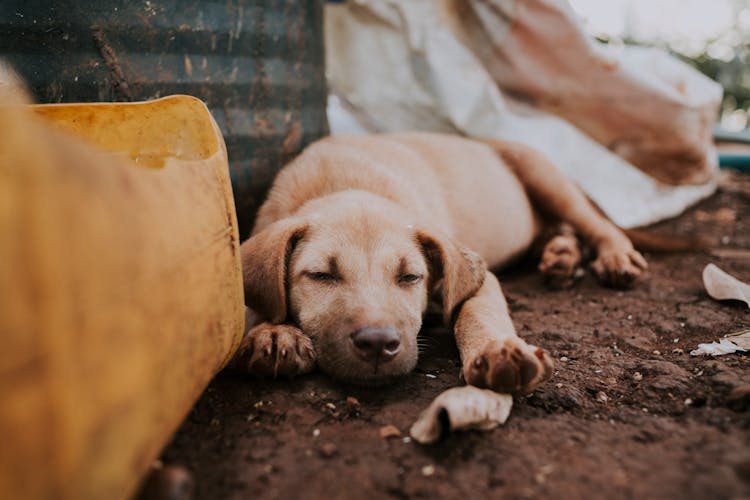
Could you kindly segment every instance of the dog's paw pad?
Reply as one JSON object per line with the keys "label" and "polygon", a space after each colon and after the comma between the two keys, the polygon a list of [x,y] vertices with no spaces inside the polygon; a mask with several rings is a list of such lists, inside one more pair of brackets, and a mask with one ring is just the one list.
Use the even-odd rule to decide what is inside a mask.
{"label": "dog's paw pad", "polygon": [[596,260],[591,265],[592,270],[602,284],[618,288],[626,288],[632,286],[636,280],[644,274],[648,266],[644,258],[639,252],[628,245],[620,247],[607,247],[599,248]]}
{"label": "dog's paw pad", "polygon": [[469,384],[482,388],[488,388],[503,393],[516,393],[525,394],[532,391],[551,377],[553,369],[553,362],[545,350],[526,344],[521,338],[511,338],[501,341],[494,341],[490,343],[477,355],[464,365],[464,377]]}
{"label": "dog's paw pad", "polygon": [[579,244],[577,238],[572,235],[560,235],[551,239],[544,248],[540,262],[538,267],[543,275],[547,285],[553,288],[565,288],[571,286],[576,279],[581,276],[580,267],[582,256]]}
{"label": "dog's paw pad", "polygon": [[244,339],[232,363],[235,368],[253,375],[265,377],[292,376],[309,372],[315,367],[316,355],[310,339],[297,328],[289,325],[274,325],[263,323],[250,330]]}

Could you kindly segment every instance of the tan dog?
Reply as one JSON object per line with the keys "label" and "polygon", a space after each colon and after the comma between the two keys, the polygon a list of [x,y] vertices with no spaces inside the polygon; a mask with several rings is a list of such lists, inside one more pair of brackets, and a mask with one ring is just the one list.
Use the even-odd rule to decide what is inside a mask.
{"label": "tan dog", "polygon": [[[488,269],[496,269],[528,251],[543,229],[543,211],[569,223],[598,253],[591,269],[607,284],[627,285],[643,272],[647,264],[622,231],[598,213],[581,192],[541,155],[523,146],[492,141],[485,142],[427,133],[330,137],[313,144],[280,172],[257,218],[252,236],[241,245],[246,302],[264,321],[250,329],[233,364],[256,375],[292,375],[311,371],[316,363],[325,372],[350,382],[381,383],[413,370],[418,357],[417,336],[430,298],[439,297],[445,322],[453,327],[463,363],[463,375],[468,383],[505,392],[529,392],[551,376],[553,362],[544,350],[527,344],[515,333],[498,280]],[[566,233],[551,240],[544,250],[540,270],[557,281],[570,279],[582,260],[575,236]]]}

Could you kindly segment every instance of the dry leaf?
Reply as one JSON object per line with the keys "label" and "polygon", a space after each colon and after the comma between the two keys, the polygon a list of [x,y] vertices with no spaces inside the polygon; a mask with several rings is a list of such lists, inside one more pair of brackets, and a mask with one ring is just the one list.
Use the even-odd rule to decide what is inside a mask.
{"label": "dry leaf", "polygon": [[709,295],[713,298],[719,300],[724,300],[731,299],[743,301],[750,307],[750,285],[740,281],[713,264],[708,264],[703,271],[703,279],[704,285]]}
{"label": "dry leaf", "polygon": [[742,348],[746,350],[750,350],[750,329],[746,329],[741,331],[731,334],[725,336],[727,340],[728,340]]}
{"label": "dry leaf", "polygon": [[722,339],[717,342],[699,344],[697,348],[689,353],[693,356],[709,355],[712,356],[719,356],[736,352],[743,352],[746,350],[726,339]]}
{"label": "dry leaf", "polygon": [[690,354],[694,356],[705,355],[717,356],[739,352],[745,352],[750,350],[750,329],[746,329],[735,333],[727,335],[718,342],[699,344],[697,349],[693,350]]}
{"label": "dry leaf", "polygon": [[512,408],[512,397],[507,394],[500,394],[490,390],[481,389],[471,386],[465,386],[450,389],[440,394],[420,416],[410,429],[410,433],[413,439],[422,444],[434,443],[450,431],[469,429],[491,430],[506,421]]}

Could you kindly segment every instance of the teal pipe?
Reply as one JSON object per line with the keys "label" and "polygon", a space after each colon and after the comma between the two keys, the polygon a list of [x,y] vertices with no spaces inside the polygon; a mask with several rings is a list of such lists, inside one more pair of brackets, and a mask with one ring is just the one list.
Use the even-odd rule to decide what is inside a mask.
{"label": "teal pipe", "polygon": [[[746,172],[750,172],[750,154],[744,153],[725,152],[719,154],[719,167],[726,169],[731,169]],[[743,144],[750,144],[750,129],[734,132],[721,129],[717,127],[714,130],[713,134],[715,142],[727,142]]]}
{"label": "teal pipe", "polygon": [[724,153],[719,153],[719,166],[723,169],[730,169],[745,172],[750,172],[750,154]]}

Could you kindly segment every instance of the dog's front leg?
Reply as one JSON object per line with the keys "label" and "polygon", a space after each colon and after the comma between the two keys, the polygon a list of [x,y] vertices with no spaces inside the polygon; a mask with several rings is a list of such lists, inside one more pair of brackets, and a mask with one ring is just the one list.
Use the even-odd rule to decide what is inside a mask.
{"label": "dog's front leg", "polygon": [[483,285],[476,294],[467,300],[462,306],[455,323],[454,330],[463,365],[462,372],[468,384],[505,393],[529,393],[551,377],[553,369],[553,362],[547,352],[540,348],[528,344],[517,336],[509,314],[506,302],[497,279],[492,273],[487,272]]}
{"label": "dog's front leg", "polygon": [[252,312],[246,315],[247,324],[253,325],[246,334],[231,363],[232,369],[263,377],[293,376],[310,372],[316,367],[316,355],[310,339],[299,329],[293,325],[283,324],[274,325],[268,322],[254,322]]}

